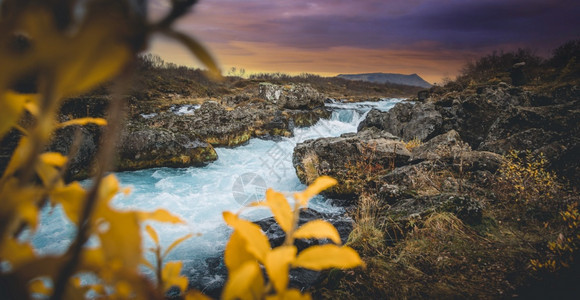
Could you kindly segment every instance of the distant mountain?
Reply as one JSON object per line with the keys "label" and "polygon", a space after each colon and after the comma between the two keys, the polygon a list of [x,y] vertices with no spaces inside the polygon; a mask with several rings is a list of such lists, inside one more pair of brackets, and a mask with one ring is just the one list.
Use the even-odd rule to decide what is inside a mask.
{"label": "distant mountain", "polygon": [[415,74],[408,75],[392,73],[366,73],[362,74],[341,74],[337,75],[337,77],[346,79],[351,80],[355,80],[372,82],[379,83],[389,83],[412,86],[415,86],[427,88],[431,87],[432,85],[420,77],[419,75]]}

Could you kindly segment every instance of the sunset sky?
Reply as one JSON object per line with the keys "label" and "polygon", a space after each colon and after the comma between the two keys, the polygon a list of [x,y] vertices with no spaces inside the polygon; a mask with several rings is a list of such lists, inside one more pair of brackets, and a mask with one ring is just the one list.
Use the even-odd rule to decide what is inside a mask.
{"label": "sunset sky", "polygon": [[[191,13],[178,24],[179,29],[197,38],[212,52],[225,72],[232,67],[245,68],[247,73],[268,72],[300,73],[305,72],[329,76],[345,73],[385,72],[409,74],[416,73],[431,83],[438,82],[445,76],[454,77],[464,63],[495,50],[509,51],[521,47],[530,48],[540,55],[549,56],[551,50],[567,40],[580,38],[580,1],[576,0],[320,0],[316,1],[298,0],[200,0]],[[168,40],[158,39],[152,45],[152,52],[171,62],[200,67],[199,63],[181,47]],[[153,4],[153,19],[164,12],[169,0],[157,0]]]}

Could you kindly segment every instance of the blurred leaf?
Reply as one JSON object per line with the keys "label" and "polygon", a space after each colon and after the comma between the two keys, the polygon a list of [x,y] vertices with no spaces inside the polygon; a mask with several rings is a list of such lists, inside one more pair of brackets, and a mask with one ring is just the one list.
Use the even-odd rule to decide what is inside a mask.
{"label": "blurred leaf", "polygon": [[36,279],[29,283],[29,291],[32,293],[43,294],[41,295],[49,296],[52,292],[52,288],[46,286],[43,280],[37,279]]}
{"label": "blurred leaf", "polygon": [[32,260],[35,258],[33,249],[31,245],[26,243],[22,243],[13,238],[9,237],[11,238],[4,239],[0,248],[0,257],[2,257],[3,261],[8,261],[13,268],[18,268],[23,264]]}
{"label": "blurred leaf", "polygon": [[293,265],[295,267],[300,267],[317,271],[330,268],[338,268],[342,269],[351,268],[364,265],[357,252],[349,247],[342,247],[330,244],[327,245],[315,246],[307,248],[299,254]]}
{"label": "blurred leaf", "polygon": [[67,157],[57,152],[47,152],[49,153],[44,153],[40,155],[40,161],[48,165],[56,167],[60,167],[64,166],[67,162]]}
{"label": "blurred leaf", "polygon": [[309,200],[314,196],[318,194],[322,191],[337,184],[336,179],[326,176],[321,176],[315,180],[312,184],[307,187],[305,191],[295,194],[295,198],[300,204],[303,207],[307,206]]}
{"label": "blurred leaf", "polygon": [[340,236],[337,230],[333,225],[326,221],[320,220],[314,220],[305,224],[298,228],[294,234],[294,238],[301,239],[308,239],[312,238],[319,239],[327,238],[331,240],[337,244],[341,244]]}
{"label": "blurred leaf", "polygon": [[15,125],[16,125],[20,118],[29,97],[29,95],[19,94],[12,92],[8,91],[0,94],[0,139],[2,139],[7,132]]}
{"label": "blurred leaf", "polygon": [[136,212],[141,220],[153,220],[155,221],[175,224],[184,224],[185,222],[180,218],[176,216],[164,209],[158,209],[152,212],[144,212],[140,211]]}
{"label": "blurred leaf", "polygon": [[262,273],[258,264],[255,260],[246,262],[239,268],[230,272],[228,280],[224,288],[222,296],[223,299],[258,299],[262,298],[262,292],[264,283],[263,280]]}
{"label": "blurred leaf", "polygon": [[214,59],[208,51],[197,41],[191,37],[178,31],[172,30],[163,31],[166,35],[175,39],[182,43],[209,69],[210,73],[214,79],[222,79],[221,72],[217,66],[217,64]]}
{"label": "blurred leaf", "polygon": [[150,225],[146,225],[145,230],[146,228],[146,231],[153,240],[157,246],[158,244],[159,246],[159,240],[158,236],[156,232]]}
{"label": "blurred leaf", "polygon": [[243,237],[238,231],[234,230],[226,246],[224,254],[224,261],[227,267],[230,272],[237,269],[241,266],[248,261],[254,261],[256,260],[255,256],[248,252],[247,247],[247,241]]}
{"label": "blurred leaf", "polygon": [[86,118],[79,118],[60,123],[58,127],[61,128],[69,126],[76,125],[83,126],[89,124],[93,124],[101,126],[105,126],[107,125],[107,121],[105,119],[101,118],[94,118],[88,117]]}
{"label": "blurred leaf", "polygon": [[187,235],[182,237],[174,241],[164,252],[162,256],[164,259],[173,249],[184,241],[192,237],[193,235],[194,234],[189,234]]}
{"label": "blurred leaf", "polygon": [[141,264],[142,264],[148,268],[155,273],[156,269],[150,262],[143,258],[141,260]]}
{"label": "blurred leaf", "polygon": [[276,248],[269,252],[266,258],[264,265],[268,274],[270,279],[274,285],[278,293],[281,293],[287,289],[289,279],[288,277],[289,267],[296,257],[297,250],[295,246],[282,246]]}
{"label": "blurred leaf", "polygon": [[50,192],[51,201],[55,204],[61,204],[66,215],[70,221],[77,225],[78,225],[79,220],[86,197],[86,192],[82,186],[78,182],[74,182],[66,186],[61,187],[57,187]]}
{"label": "blurred leaf", "polygon": [[264,262],[266,255],[271,249],[268,239],[265,235],[261,230],[259,226],[251,222],[238,218],[238,216],[230,212],[223,212],[223,217],[227,224],[234,228],[246,241],[246,245],[248,252],[252,253],[259,261]]}
{"label": "blurred leaf", "polygon": [[284,195],[269,188],[266,192],[266,202],[258,202],[257,205],[269,207],[273,214],[276,221],[285,232],[291,231],[294,225],[293,218],[293,212]]}
{"label": "blurred leaf", "polygon": [[163,285],[163,291],[168,291],[171,287],[176,286],[181,290],[179,291],[185,291],[187,287],[188,281],[186,277],[180,276],[180,272],[182,267],[182,261],[178,261],[176,262],[168,262],[165,266],[162,271]]}

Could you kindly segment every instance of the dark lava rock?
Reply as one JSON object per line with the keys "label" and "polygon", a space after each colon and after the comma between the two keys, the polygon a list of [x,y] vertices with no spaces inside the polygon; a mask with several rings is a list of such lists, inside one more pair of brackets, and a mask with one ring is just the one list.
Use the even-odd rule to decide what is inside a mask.
{"label": "dark lava rock", "polygon": [[335,178],[339,181],[339,185],[323,192],[332,198],[345,199],[355,199],[358,187],[352,185],[349,179],[353,174],[352,166],[356,165],[356,161],[366,158],[371,165],[379,165],[389,168],[393,166],[401,166],[407,164],[411,154],[406,148],[404,144],[391,134],[370,128],[355,134],[345,134],[341,137],[323,138],[308,140],[295,146],[293,157],[293,163],[300,181],[309,185],[317,176],[327,175]]}
{"label": "dark lava rock", "polygon": [[181,167],[198,166],[217,159],[217,154],[211,145],[200,139],[192,139],[184,134],[174,133],[168,130],[160,128],[144,128],[142,129],[126,131],[122,136],[118,148],[119,157],[118,170],[135,170],[156,167]]}
{"label": "dark lava rock", "polygon": [[280,108],[293,109],[312,109],[324,106],[325,96],[317,91],[307,84],[298,84],[283,86],[266,83],[261,83],[259,87],[259,96],[268,101],[275,104]]}
{"label": "dark lava rock", "polygon": [[402,102],[395,105],[390,111],[384,112],[374,109],[369,112],[366,119],[360,123],[358,130],[360,131],[365,128],[374,127],[386,131],[402,138],[407,141],[416,138],[420,140],[426,140],[436,135],[441,133],[443,120],[440,112],[436,110],[435,104],[429,103],[416,103]]}

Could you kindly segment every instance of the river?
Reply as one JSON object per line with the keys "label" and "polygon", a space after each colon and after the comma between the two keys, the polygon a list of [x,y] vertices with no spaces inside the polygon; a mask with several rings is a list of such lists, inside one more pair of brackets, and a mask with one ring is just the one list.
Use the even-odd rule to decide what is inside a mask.
{"label": "river", "polygon": [[[234,148],[217,148],[218,160],[204,167],[178,168],[160,168],[116,173],[123,187],[131,187],[132,192],[127,196],[118,194],[112,204],[119,209],[135,209],[148,211],[160,208],[164,208],[186,221],[187,225],[168,225],[154,222],[150,223],[158,232],[162,246],[166,247],[173,241],[189,233],[197,233],[201,235],[185,241],[170,253],[166,260],[182,260],[190,278],[200,279],[205,286],[214,283],[223,284],[224,278],[204,272],[207,267],[205,259],[218,256],[223,250],[231,231],[223,222],[222,211],[237,211],[247,202],[261,200],[266,187],[285,192],[299,191],[306,187],[297,179],[292,163],[293,150],[297,143],[313,138],[338,136],[344,133],[356,132],[358,124],[363,120],[370,109],[374,108],[385,111],[391,108],[403,99],[385,99],[376,102],[342,103],[328,103],[327,106],[333,110],[331,118],[318,121],[314,126],[303,128],[295,128],[293,137],[273,140],[251,139],[248,144]],[[33,243],[39,254],[56,254],[63,253],[71,243],[76,230],[66,218],[60,207],[53,208],[45,207],[41,215],[41,225],[33,238]],[[319,196],[311,201],[310,207],[320,212],[339,213],[344,209],[334,205],[331,201]],[[243,211],[247,219],[256,220],[270,216],[269,210],[254,208]],[[153,246],[152,241],[146,236],[144,243],[145,247]],[[99,243],[93,240],[89,243]]]}

